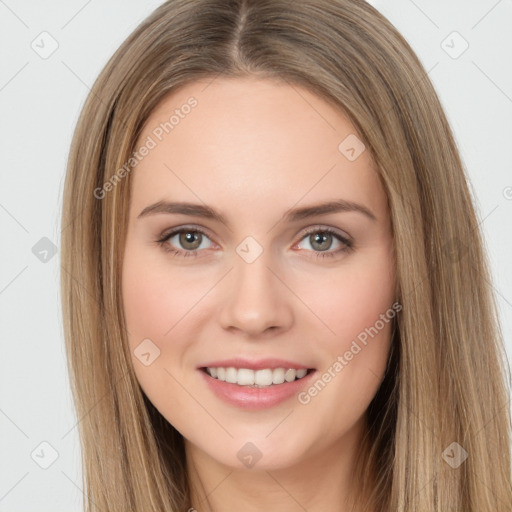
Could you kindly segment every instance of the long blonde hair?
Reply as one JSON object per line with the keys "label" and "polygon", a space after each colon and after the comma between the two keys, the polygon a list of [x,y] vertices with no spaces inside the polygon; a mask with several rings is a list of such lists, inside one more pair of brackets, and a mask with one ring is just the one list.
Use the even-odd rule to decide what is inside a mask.
{"label": "long blonde hair", "polygon": [[[63,200],[61,278],[65,341],[82,451],[85,511],[186,511],[191,503],[182,437],[159,413],[141,391],[132,368],[121,298],[121,270],[132,174],[126,172],[100,200],[97,193],[130,158],[148,116],[167,94],[197,79],[218,76],[268,78],[305,86],[348,116],[373,157],[388,197],[396,251],[397,297],[403,307],[394,332],[386,376],[368,410],[369,455],[360,464],[364,500],[380,512],[491,512],[512,510],[509,402],[506,360],[483,243],[463,168],[451,131],[428,75],[406,41],[379,12],[362,0],[259,0],[175,0],[164,3],[139,25],[108,62],[92,88],[78,122],[70,152]],[[449,459],[467,453],[467,459],[456,467]]]}

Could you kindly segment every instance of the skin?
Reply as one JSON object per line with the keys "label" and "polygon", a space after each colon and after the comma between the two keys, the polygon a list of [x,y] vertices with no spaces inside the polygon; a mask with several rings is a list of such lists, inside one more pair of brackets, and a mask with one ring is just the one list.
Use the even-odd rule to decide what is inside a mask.
{"label": "skin", "polygon": [[[395,269],[392,232],[386,195],[367,150],[351,162],[337,147],[355,128],[341,112],[303,87],[253,78],[218,78],[194,83],[168,96],[153,112],[140,138],[140,144],[192,95],[199,102],[132,171],[132,195],[123,267],[123,298],[132,355],[143,339],[150,339],[161,353],[148,367],[133,355],[134,370],[144,392],[164,417],[184,436],[193,492],[191,505],[199,511],[314,511],[339,510],[357,483],[353,479],[357,448],[365,431],[365,413],[383,378],[390,345],[391,321],[307,404],[300,404],[296,396],[279,405],[258,411],[242,410],[219,399],[206,385],[197,367],[205,362],[239,356],[251,358],[275,357],[302,363],[322,374],[349,349],[353,340],[391,307],[394,301]],[[289,223],[281,218],[288,209],[340,199],[356,202],[374,212],[375,221],[356,211],[330,213]],[[206,230],[196,257],[174,256],[156,242],[163,233],[182,226]],[[222,213],[230,223],[229,228],[216,220],[182,214],[161,213],[137,217],[146,207],[163,200],[206,204]],[[305,230],[330,227],[353,241],[353,251],[335,253],[344,245],[334,237],[323,245],[335,256],[321,259],[315,256],[322,252]],[[235,251],[248,235],[254,238],[264,251],[250,264]],[[253,468],[247,468],[236,455],[249,440],[263,455]],[[189,247],[175,235],[166,245],[185,252]]]}

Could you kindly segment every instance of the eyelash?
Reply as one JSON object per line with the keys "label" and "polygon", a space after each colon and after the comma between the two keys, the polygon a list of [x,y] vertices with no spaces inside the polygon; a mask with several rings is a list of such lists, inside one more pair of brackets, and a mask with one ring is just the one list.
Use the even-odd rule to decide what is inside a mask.
{"label": "eyelash", "polygon": [[[334,230],[327,227],[315,227],[302,234],[301,241],[308,236],[317,233],[332,235],[345,246],[335,251],[313,251],[316,258],[330,258],[342,253],[347,253],[353,251],[353,242],[347,238],[344,237]],[[210,238],[206,232],[201,229],[196,227],[192,228],[183,227],[174,230],[168,233],[164,233],[156,242],[161,246],[164,251],[176,257],[198,257],[200,250],[188,250],[188,251],[171,248],[166,242],[175,235],[183,233],[199,233],[208,238]]]}

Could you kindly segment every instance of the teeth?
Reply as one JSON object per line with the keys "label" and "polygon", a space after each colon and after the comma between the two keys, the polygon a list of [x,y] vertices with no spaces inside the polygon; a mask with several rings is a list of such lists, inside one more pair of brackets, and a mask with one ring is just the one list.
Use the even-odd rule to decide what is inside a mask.
{"label": "teeth", "polygon": [[291,382],[295,380],[296,376],[296,370],[292,369],[288,369],[285,373],[284,377],[287,382]]}
{"label": "teeth", "polygon": [[254,385],[255,383],[255,372],[252,370],[242,368],[238,370],[237,379],[237,383],[240,385]]}
{"label": "teeth", "polygon": [[269,369],[263,369],[261,370],[257,370],[254,374],[254,381],[255,385],[262,386],[269,386],[272,384],[273,380],[273,370]]}
{"label": "teeth", "polygon": [[225,381],[226,371],[226,369],[221,367],[216,369],[217,375],[217,377],[216,377],[218,380]]}
{"label": "teeth", "polygon": [[208,367],[206,370],[210,376],[219,380],[244,386],[261,387],[267,387],[274,385],[282,384],[285,382],[293,382],[294,380],[303,378],[307,373],[307,369],[288,369],[282,368],[254,370],[250,369],[229,367],[225,368],[221,367]]}
{"label": "teeth", "polygon": [[272,383],[275,384],[280,384],[284,383],[285,379],[285,370],[282,368],[278,368],[274,370],[273,369]]}
{"label": "teeth", "polygon": [[230,367],[226,369],[225,374],[225,381],[229,383],[236,383],[237,381],[237,371],[234,367]]}

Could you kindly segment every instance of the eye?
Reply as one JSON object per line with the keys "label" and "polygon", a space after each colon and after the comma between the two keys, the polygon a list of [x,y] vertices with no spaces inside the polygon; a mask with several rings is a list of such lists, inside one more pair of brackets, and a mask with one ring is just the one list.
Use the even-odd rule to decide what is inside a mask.
{"label": "eye", "polygon": [[199,249],[207,249],[212,247],[205,243],[209,238],[206,233],[198,228],[191,228],[183,227],[164,234],[156,241],[161,245],[164,250],[177,256],[192,257],[198,256]]}
{"label": "eye", "polygon": [[[213,244],[207,234],[202,230],[196,227],[181,227],[165,233],[156,241],[165,251],[179,257],[197,257],[202,249],[207,249],[211,248]],[[353,250],[353,242],[347,237],[328,227],[316,226],[303,233],[301,240],[296,246],[301,250],[305,248],[299,246],[304,239],[311,248],[306,250],[313,252],[314,256],[320,258],[331,257]],[[334,244],[339,246],[336,250],[330,250]]]}
{"label": "eye", "polygon": [[[353,243],[349,238],[344,236],[331,228],[317,226],[304,233],[301,240],[305,240],[312,249],[316,257],[324,258],[327,257],[333,257],[341,253],[345,253],[351,251],[353,248]],[[333,245],[338,245],[338,250],[330,251]],[[302,249],[300,243],[295,246]]]}

